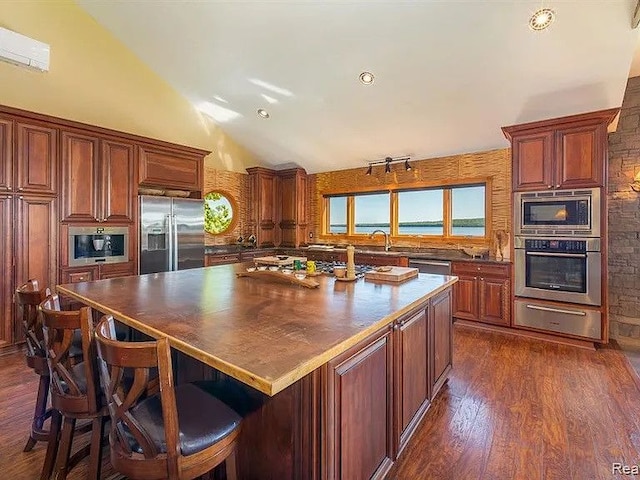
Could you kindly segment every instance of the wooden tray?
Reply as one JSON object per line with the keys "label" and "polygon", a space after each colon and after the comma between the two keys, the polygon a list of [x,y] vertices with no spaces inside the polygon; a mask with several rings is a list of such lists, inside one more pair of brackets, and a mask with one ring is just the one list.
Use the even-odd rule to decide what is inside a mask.
{"label": "wooden tray", "polygon": [[414,277],[418,275],[418,268],[398,267],[393,266],[389,271],[382,272],[380,271],[374,271],[366,272],[364,275],[366,280],[380,280],[390,282],[401,282]]}
{"label": "wooden tray", "polygon": [[320,284],[316,281],[309,278],[300,279],[296,278],[294,274],[285,274],[280,271],[272,271],[266,270],[264,271],[242,272],[236,273],[237,277],[250,277],[259,278],[264,280],[301,285],[307,288],[317,288]]}

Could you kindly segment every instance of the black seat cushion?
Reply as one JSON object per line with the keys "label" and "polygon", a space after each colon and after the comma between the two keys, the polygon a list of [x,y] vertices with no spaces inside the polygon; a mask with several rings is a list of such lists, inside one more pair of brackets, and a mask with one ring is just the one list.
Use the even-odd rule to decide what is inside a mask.
{"label": "black seat cushion", "polygon": [[[186,456],[196,453],[216,443],[224,438],[239,426],[241,418],[236,412],[219,400],[204,391],[193,384],[183,384],[175,388],[175,392],[179,430],[179,443],[182,454]],[[147,398],[131,409],[131,413],[147,432],[158,449],[162,453],[166,453],[166,446],[160,393]],[[130,447],[135,452],[142,453],[142,449],[132,436],[129,436]]]}
{"label": "black seat cushion", "polygon": [[[87,383],[85,371],[85,366],[84,362],[80,362],[80,363],[73,365],[69,371],[72,378],[76,384],[82,395],[87,393]],[[62,386],[64,394],[69,394],[70,390],[66,382],[62,378],[61,381]]]}

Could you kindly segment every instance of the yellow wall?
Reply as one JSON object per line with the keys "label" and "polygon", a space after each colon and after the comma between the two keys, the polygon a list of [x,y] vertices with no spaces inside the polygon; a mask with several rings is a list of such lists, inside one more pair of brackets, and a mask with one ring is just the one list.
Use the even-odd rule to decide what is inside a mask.
{"label": "yellow wall", "polygon": [[51,50],[50,72],[42,73],[0,62],[0,104],[19,108],[212,151],[205,164],[213,168],[243,172],[246,167],[259,164],[252,154],[236,143],[208,118],[202,115],[183,97],[153,72],[127,48],[74,3],[68,0],[0,0],[0,26],[50,44]]}

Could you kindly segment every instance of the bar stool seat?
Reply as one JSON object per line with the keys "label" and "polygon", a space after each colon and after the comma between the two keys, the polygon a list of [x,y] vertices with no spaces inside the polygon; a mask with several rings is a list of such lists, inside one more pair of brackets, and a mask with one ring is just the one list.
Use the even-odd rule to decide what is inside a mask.
{"label": "bar stool seat", "polygon": [[[111,427],[109,436],[111,464],[115,470],[132,480],[189,480],[205,475],[224,462],[227,480],[236,480],[236,446],[242,418],[224,403],[195,384],[185,384],[175,387],[173,381],[170,348],[166,338],[155,341],[135,342],[123,342],[116,340],[114,321],[111,316],[103,316],[95,331],[100,375],[111,419]],[[157,371],[158,393],[145,396],[153,376],[151,371]]]}

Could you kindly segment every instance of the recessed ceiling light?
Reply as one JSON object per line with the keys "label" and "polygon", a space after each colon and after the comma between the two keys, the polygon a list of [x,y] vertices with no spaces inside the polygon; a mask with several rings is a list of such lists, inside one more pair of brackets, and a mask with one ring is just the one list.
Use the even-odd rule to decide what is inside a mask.
{"label": "recessed ceiling light", "polygon": [[265,119],[267,119],[271,116],[269,114],[265,109],[259,108],[257,111],[258,116]]}
{"label": "recessed ceiling light", "polygon": [[373,83],[375,78],[373,74],[365,71],[366,72],[362,72],[359,76],[360,81],[365,85],[369,85]]}
{"label": "recessed ceiling light", "polygon": [[555,17],[555,13],[552,9],[548,8],[544,8],[537,11],[533,14],[529,20],[529,27],[534,30],[538,31],[543,30],[550,26],[553,21]]}

